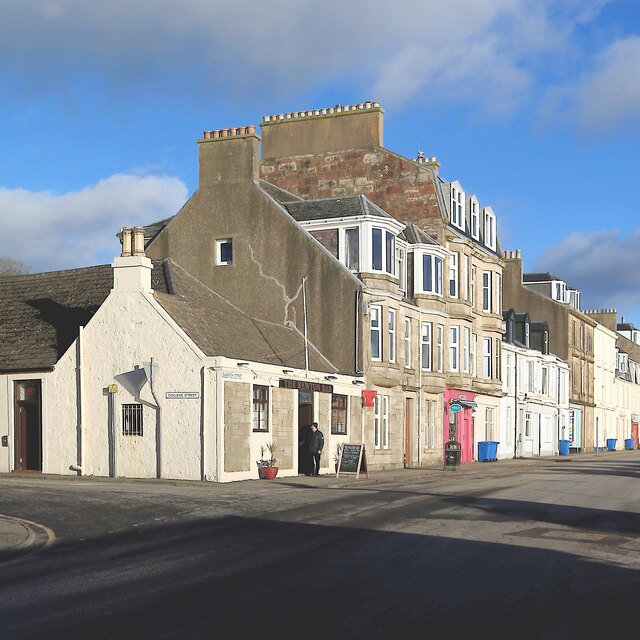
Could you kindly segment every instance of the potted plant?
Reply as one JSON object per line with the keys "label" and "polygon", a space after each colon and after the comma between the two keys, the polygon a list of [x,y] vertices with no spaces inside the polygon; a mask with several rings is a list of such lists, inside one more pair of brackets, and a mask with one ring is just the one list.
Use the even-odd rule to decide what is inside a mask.
{"label": "potted plant", "polygon": [[[261,446],[261,459],[257,462],[259,478],[262,479],[268,479],[270,480],[275,478],[278,472],[277,461],[274,456],[277,450],[277,442],[273,441]],[[269,451],[269,456],[265,459],[265,451]]]}

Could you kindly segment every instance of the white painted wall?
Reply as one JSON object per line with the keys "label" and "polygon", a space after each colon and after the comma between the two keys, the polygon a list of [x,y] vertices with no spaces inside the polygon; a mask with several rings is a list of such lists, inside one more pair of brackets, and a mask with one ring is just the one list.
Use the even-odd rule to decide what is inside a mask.
{"label": "white painted wall", "polygon": [[[115,424],[116,476],[139,477],[155,477],[159,449],[161,478],[201,479],[201,399],[167,400],[164,395],[169,391],[197,391],[202,398],[201,371],[203,356],[150,295],[141,292],[113,291],[83,331],[82,378],[85,411],[82,423],[84,446],[83,475],[109,475],[108,386],[117,383],[118,391],[115,397]],[[47,444],[44,471],[50,473],[68,473],[77,460],[76,434],[78,397],[75,392],[77,340],[49,376],[48,414],[56,417],[46,422]],[[155,386],[161,412],[160,426],[161,442],[157,450],[156,404],[147,381],[137,398],[126,388],[127,384],[121,376],[149,362],[152,357],[156,363]],[[144,405],[144,433],[142,437],[122,435],[122,404],[138,402]]]}

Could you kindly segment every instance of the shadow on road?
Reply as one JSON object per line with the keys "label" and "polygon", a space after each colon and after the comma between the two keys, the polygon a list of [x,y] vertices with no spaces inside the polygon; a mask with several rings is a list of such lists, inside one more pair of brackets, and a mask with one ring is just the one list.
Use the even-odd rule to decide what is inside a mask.
{"label": "shadow on road", "polygon": [[[396,638],[439,637],[449,639],[479,636],[503,639],[636,637],[636,603],[640,586],[640,572],[593,562],[565,553],[439,537],[248,518],[228,517],[151,527],[75,543],[60,543],[48,551],[0,568],[0,625],[3,637],[30,640],[41,638],[89,639],[232,638]],[[458,501],[501,516],[504,512],[498,501]],[[567,510],[544,505],[540,514],[557,523],[567,521]],[[594,513],[586,521],[601,519]]]}

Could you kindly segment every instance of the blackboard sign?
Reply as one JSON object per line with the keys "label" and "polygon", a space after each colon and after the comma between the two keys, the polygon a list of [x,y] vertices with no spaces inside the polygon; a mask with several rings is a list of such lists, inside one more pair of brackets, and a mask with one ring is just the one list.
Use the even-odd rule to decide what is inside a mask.
{"label": "blackboard sign", "polygon": [[360,471],[364,471],[369,478],[366,460],[365,449],[363,444],[357,444],[345,443],[342,445],[336,477],[339,477],[341,473],[346,474],[355,474],[358,478]]}

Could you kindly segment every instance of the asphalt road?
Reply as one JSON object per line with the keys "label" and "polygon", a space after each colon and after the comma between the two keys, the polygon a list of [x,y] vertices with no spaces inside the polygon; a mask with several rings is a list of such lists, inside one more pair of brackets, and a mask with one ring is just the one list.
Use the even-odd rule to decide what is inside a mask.
{"label": "asphalt road", "polygon": [[258,633],[261,638],[469,638],[470,634],[491,638],[638,638],[640,587],[640,451],[625,455],[562,459],[531,465],[476,465],[477,473],[395,474],[377,482],[305,478],[244,482],[230,485],[10,477],[0,477],[0,514],[28,519],[50,527],[57,535],[54,545],[0,565],[0,639],[78,638],[246,638]]}

